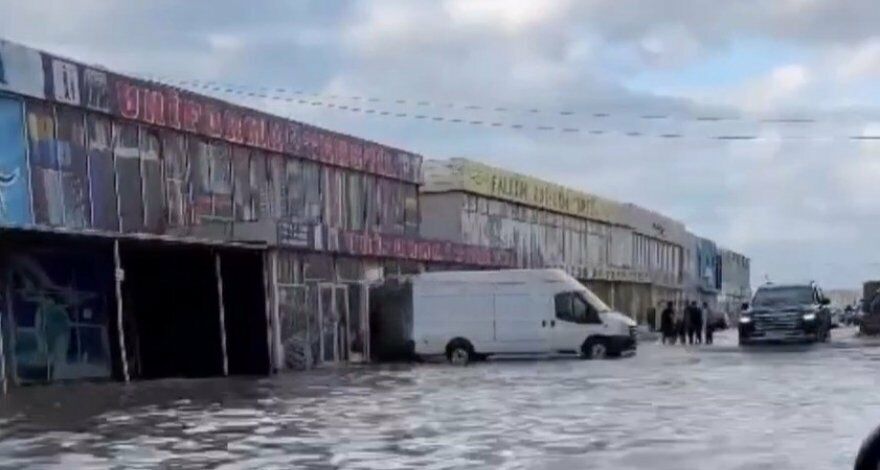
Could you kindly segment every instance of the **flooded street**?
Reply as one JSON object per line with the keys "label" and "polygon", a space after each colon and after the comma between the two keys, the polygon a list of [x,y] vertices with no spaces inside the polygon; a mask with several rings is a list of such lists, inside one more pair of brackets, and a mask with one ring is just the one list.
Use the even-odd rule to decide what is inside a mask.
{"label": "flooded street", "polygon": [[831,345],[738,349],[733,332],[723,333],[715,346],[689,348],[642,344],[638,356],[619,360],[597,361],[563,360],[493,361],[459,369],[442,364],[353,367],[257,379],[166,380],[131,384],[109,383],[18,389],[0,403],[0,465],[4,468],[367,468],[596,468],[836,469],[850,467],[861,441],[880,420],[880,348],[865,346],[852,339],[853,329],[838,330]]}

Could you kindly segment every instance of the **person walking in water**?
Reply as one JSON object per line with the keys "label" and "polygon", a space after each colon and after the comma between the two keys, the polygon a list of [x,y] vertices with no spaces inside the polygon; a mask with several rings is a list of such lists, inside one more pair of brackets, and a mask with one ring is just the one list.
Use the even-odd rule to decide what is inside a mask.
{"label": "person walking in water", "polygon": [[675,326],[675,314],[672,302],[668,302],[665,309],[661,313],[661,321],[662,343],[666,345],[667,341],[670,344],[674,344],[676,335]]}
{"label": "person walking in water", "polygon": [[[684,310],[680,310],[676,312],[675,317],[675,326],[674,328],[681,344],[683,345],[686,344],[686,324],[685,326],[686,315],[685,314],[687,309],[685,308]],[[687,302],[684,304],[687,305]]]}
{"label": "person walking in water", "polygon": [[710,308],[706,302],[703,302],[703,315],[705,327],[705,343],[709,345],[713,344],[714,329],[715,329],[717,319]]}

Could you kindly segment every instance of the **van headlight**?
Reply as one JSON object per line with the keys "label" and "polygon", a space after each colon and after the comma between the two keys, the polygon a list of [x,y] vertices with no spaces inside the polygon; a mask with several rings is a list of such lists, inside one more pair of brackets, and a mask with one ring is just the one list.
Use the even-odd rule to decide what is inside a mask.
{"label": "van headlight", "polygon": [[743,324],[747,324],[752,322],[752,318],[749,316],[741,316],[739,319],[739,323]]}
{"label": "van headlight", "polygon": [[807,313],[803,315],[803,320],[806,321],[815,321],[816,319],[816,314],[814,313]]}

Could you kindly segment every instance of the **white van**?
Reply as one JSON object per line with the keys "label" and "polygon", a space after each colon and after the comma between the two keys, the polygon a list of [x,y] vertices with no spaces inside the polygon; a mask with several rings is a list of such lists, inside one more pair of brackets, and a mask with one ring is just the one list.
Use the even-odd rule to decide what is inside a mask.
{"label": "white van", "polygon": [[466,271],[422,273],[412,279],[413,310],[412,337],[415,354],[422,357],[444,355],[451,363],[464,364],[476,359],[498,354],[570,354],[588,358],[601,358],[635,350],[635,323],[628,317],[612,310],[600,299],[578,281],[561,270],[544,269],[540,270]]}

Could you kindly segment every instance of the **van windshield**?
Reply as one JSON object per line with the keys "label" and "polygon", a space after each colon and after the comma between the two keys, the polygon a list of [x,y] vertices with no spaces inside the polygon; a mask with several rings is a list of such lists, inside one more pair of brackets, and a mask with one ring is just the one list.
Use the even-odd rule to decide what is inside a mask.
{"label": "van windshield", "polygon": [[602,313],[611,311],[611,308],[607,305],[597,296],[589,290],[585,290],[581,291],[578,291],[577,294],[590,305],[594,307],[599,313]]}

